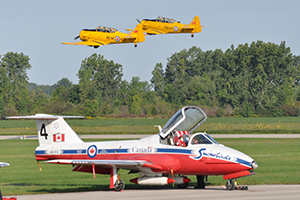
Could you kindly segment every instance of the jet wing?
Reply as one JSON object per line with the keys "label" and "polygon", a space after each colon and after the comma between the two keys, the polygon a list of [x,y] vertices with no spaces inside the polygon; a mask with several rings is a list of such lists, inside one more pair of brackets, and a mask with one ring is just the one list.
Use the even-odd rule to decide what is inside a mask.
{"label": "jet wing", "polygon": [[127,169],[139,167],[145,167],[153,169],[160,170],[162,169],[162,167],[153,163],[145,161],[146,160],[72,160],[59,159],[55,160],[45,161],[45,163],[60,164],[64,164],[83,165],[91,165],[93,164],[97,166],[107,167],[114,166],[118,168],[123,168]]}
{"label": "jet wing", "polygon": [[9,163],[1,162],[0,163],[0,168],[5,167],[7,167],[11,165]]}
{"label": "jet wing", "polygon": [[92,40],[87,41],[73,42],[67,43],[69,42],[62,42],[62,44],[73,45],[80,45],[95,46],[101,46],[106,45],[108,44],[103,42]]}

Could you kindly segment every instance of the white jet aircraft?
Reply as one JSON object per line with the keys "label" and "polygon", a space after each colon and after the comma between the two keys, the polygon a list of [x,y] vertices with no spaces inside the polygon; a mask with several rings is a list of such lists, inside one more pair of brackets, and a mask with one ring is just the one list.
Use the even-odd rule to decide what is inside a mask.
{"label": "white jet aircraft", "polygon": [[9,119],[35,119],[37,124],[39,144],[35,152],[37,161],[45,161],[46,163],[65,164],[69,164],[74,166],[73,171],[93,173],[94,177],[96,173],[101,174],[110,174],[110,189],[117,191],[124,190],[125,185],[118,175],[118,169],[124,169],[129,170],[129,173],[139,173],[138,177],[129,181],[142,185],[155,185],[176,184],[180,188],[185,188],[191,180],[186,177],[189,175],[223,175],[224,180],[228,180],[226,184],[227,189],[235,189],[234,179],[254,174],[253,169],[258,167],[257,163],[247,155],[234,149],[221,145],[206,133],[200,132],[192,134],[200,125],[206,121],[207,117],[201,108],[194,106],[186,106],[176,112],[172,117],[160,131],[160,133],[137,140],[93,142],[83,142],[67,123],[63,118],[84,118],[79,116],[56,116],[44,114],[37,114],[33,116],[20,116],[6,117]]}

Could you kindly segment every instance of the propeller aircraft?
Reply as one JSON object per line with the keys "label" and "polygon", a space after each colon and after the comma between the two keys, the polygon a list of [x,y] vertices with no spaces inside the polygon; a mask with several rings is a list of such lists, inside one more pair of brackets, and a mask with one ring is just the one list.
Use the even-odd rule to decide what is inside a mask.
{"label": "propeller aircraft", "polygon": [[[185,33],[191,33],[191,36],[194,37],[194,33],[198,33],[202,31],[202,27],[200,23],[200,20],[198,16],[195,16],[191,23],[189,24],[181,24],[180,22],[170,18],[160,17],[155,18],[157,19],[144,19],[141,21],[137,20],[142,26],[143,31],[149,35],[164,34]],[[126,29],[129,30],[131,29]]]}
{"label": "propeller aircraft", "polygon": [[114,28],[99,26],[97,28],[93,29],[85,29],[81,30],[79,36],[75,37],[74,40],[80,38],[81,42],[62,42],[62,44],[73,45],[85,45],[97,48],[100,46],[111,44],[130,43],[134,43],[134,46],[137,47],[137,43],[144,42],[145,40],[144,32],[142,31],[142,27],[138,24],[134,30],[133,30],[129,33],[123,33]]}
{"label": "propeller aircraft", "polygon": [[206,121],[207,117],[205,113],[201,108],[194,106],[185,106],[176,112],[164,126],[159,133],[137,140],[93,142],[83,142],[67,123],[65,122],[64,118],[85,118],[81,116],[58,116],[43,114],[38,114],[30,116],[18,116],[6,117],[9,119],[35,119],[37,124],[39,144],[35,151],[36,160],[56,164],[66,164],[73,165],[73,171],[93,173],[95,179],[95,174],[110,174],[110,184],[109,188],[118,191],[124,190],[125,184],[118,174],[119,169],[129,170],[129,173],[135,173],[140,174],[135,178],[129,181],[141,185],[157,185],[176,184],[179,188],[183,188],[187,187],[190,180],[187,176],[192,175],[223,175],[223,179],[227,181],[226,185],[227,189],[234,189],[235,184],[234,179],[254,174],[253,169],[258,167],[257,163],[247,155],[234,149],[221,145],[206,133],[200,132],[192,134],[200,125]]}

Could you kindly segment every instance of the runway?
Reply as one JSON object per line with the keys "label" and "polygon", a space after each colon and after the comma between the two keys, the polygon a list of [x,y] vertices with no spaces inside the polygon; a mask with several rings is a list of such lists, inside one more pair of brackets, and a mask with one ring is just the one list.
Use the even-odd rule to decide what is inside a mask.
{"label": "runway", "polygon": [[52,199],[61,200],[69,199],[76,200],[81,200],[85,199],[94,200],[109,200],[114,199],[131,200],[135,199],[142,200],[149,200],[158,199],[163,200],[186,199],[203,199],[208,200],[212,199],[216,200],[233,199],[273,199],[287,199],[291,200],[295,199],[299,199],[300,193],[300,185],[250,185],[248,190],[237,190],[229,191],[224,189],[220,186],[210,186],[203,190],[190,188],[184,189],[129,189],[122,192],[106,191],[83,192],[73,193],[43,194],[39,195],[27,195],[15,196],[20,200],[54,200]]}

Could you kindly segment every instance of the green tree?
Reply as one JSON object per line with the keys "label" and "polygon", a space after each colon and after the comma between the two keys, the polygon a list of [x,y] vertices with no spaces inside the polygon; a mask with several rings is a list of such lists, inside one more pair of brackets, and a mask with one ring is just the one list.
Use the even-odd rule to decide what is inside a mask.
{"label": "green tree", "polygon": [[[0,73],[3,79],[2,83],[7,81],[6,91],[4,97],[5,101],[9,107],[15,107],[19,113],[26,113],[27,111],[28,97],[29,93],[28,88],[28,81],[27,70],[31,68],[31,66],[29,63],[29,57],[22,53],[18,54],[18,53],[9,52],[1,57],[0,68],[1,68]],[[7,79],[4,77],[4,73],[6,73]]]}
{"label": "green tree", "polygon": [[80,68],[78,73],[80,90],[80,99],[82,102],[86,99],[95,99],[97,95],[97,97],[102,97],[104,101],[107,100],[113,100],[115,97],[123,75],[122,72],[122,65],[107,60],[101,55],[94,54],[89,57],[83,60]]}
{"label": "green tree", "polygon": [[164,73],[162,63],[157,63],[155,67],[153,71],[152,70],[152,75],[153,75],[151,79],[151,83],[154,85],[154,89],[156,93],[160,96],[163,94],[164,84]]}

